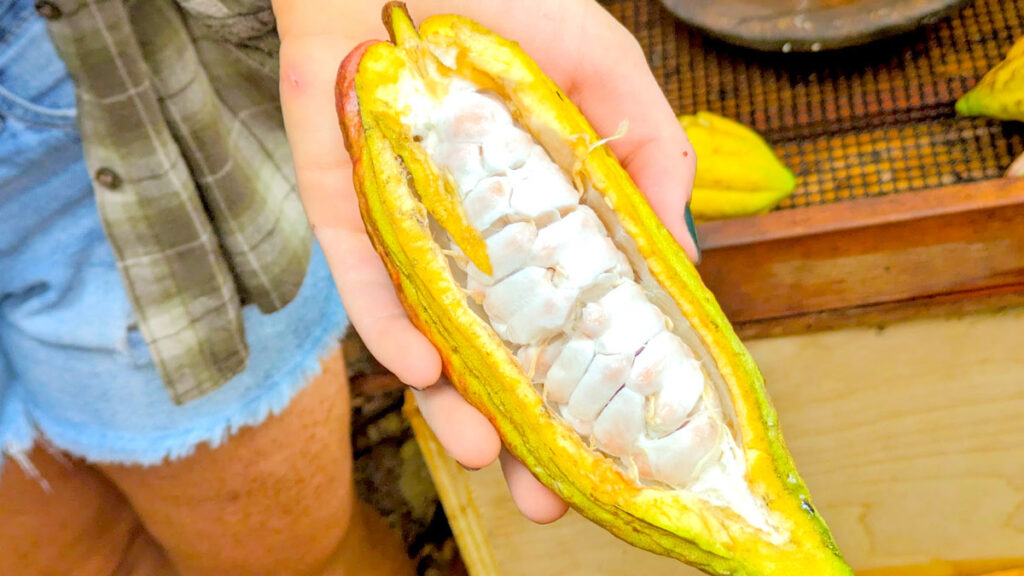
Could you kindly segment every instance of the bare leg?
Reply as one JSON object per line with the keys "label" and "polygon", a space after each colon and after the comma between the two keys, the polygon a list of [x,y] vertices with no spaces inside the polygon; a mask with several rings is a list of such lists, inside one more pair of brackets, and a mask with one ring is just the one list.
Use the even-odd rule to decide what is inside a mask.
{"label": "bare leg", "polygon": [[96,471],[79,462],[56,457],[37,447],[28,457],[46,483],[46,487],[37,479],[26,475],[15,461],[6,460],[0,481],[0,574],[17,574],[27,576],[120,576],[124,575],[153,576],[174,574],[160,547],[154,544],[127,503],[114,487]]}
{"label": "bare leg", "polygon": [[154,467],[104,466],[103,471],[119,486],[156,540],[164,547],[182,576],[257,575],[355,575],[408,576],[414,572],[398,541],[372,513],[355,505],[349,428],[350,410],[347,379],[340,352],[323,361],[322,372],[281,414],[255,427],[244,429],[216,449],[201,447],[191,457]]}

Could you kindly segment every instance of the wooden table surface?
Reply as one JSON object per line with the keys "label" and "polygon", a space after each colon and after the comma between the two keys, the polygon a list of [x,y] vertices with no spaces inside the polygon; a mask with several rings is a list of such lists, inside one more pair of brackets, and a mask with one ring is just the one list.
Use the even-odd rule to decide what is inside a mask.
{"label": "wooden table surface", "polygon": [[[970,575],[1024,565],[1024,308],[955,318],[918,319],[881,328],[854,328],[747,342],[765,375],[789,446],[818,506],[851,565],[862,575],[937,576]],[[694,575],[699,573],[675,562],[629,547],[574,514],[550,526],[536,526],[518,516],[496,467],[470,474],[448,458],[413,413],[413,424],[472,576]]]}

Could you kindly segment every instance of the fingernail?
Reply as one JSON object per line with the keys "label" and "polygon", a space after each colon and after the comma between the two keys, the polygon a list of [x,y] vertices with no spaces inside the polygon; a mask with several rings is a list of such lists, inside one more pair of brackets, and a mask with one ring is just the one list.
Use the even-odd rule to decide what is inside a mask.
{"label": "fingernail", "polygon": [[690,208],[689,202],[687,202],[684,213],[684,217],[687,228],[693,240],[697,250],[697,264],[699,264],[701,259],[701,249],[697,234],[695,225]]}

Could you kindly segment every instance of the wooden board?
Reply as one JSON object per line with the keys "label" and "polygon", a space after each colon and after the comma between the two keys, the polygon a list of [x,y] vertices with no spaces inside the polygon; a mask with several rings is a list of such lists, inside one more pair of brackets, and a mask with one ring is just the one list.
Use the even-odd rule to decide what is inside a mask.
{"label": "wooden board", "polygon": [[763,336],[886,320],[915,313],[943,313],[956,306],[991,307],[1024,302],[1024,179],[1003,179],[775,212],[755,217],[702,224],[697,231],[705,251],[700,273],[742,336]]}
{"label": "wooden board", "polygon": [[[816,501],[850,563],[863,576],[959,576],[1024,566],[1024,308],[960,318],[920,319],[878,329],[856,328],[753,341],[748,344],[764,373],[789,445]],[[497,467],[470,474],[446,457],[421,420],[412,413],[415,428],[472,576],[697,575],[695,570],[628,546],[573,514],[552,526],[536,526],[521,518],[510,501]]]}

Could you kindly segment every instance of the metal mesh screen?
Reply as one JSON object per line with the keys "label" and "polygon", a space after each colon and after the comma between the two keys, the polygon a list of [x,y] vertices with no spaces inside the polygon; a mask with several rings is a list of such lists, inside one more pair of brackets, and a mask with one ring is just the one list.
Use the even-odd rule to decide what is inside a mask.
{"label": "metal mesh screen", "polygon": [[707,110],[741,121],[763,134],[798,177],[798,189],[779,209],[832,202],[844,199],[910,191],[999,177],[1016,155],[1024,151],[1024,127],[989,120],[956,118],[953,103],[1003,57],[1015,39],[1024,34],[1024,0],[975,0],[956,15],[902,36],[843,51],[812,54],[771,54],[735,47],[707,37],[678,20],[656,0],[602,0],[603,5],[636,35],[658,80],[678,114]]}

